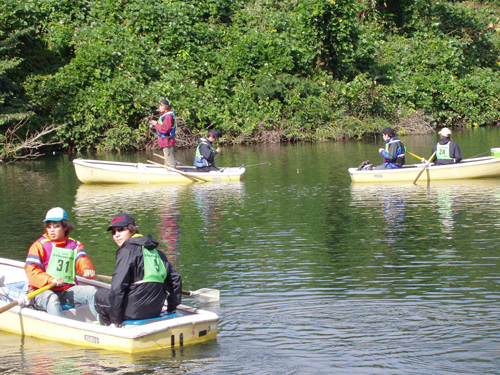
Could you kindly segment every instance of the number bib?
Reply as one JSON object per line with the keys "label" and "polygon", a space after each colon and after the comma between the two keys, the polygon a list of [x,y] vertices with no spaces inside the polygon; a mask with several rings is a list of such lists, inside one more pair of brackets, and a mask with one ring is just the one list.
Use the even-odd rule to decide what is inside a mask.
{"label": "number bib", "polygon": [[163,283],[167,276],[167,271],[163,262],[163,261],[156,250],[149,250],[143,246],[142,251],[143,251],[144,271],[144,275],[143,282],[154,282]]}
{"label": "number bib", "polygon": [[76,277],[75,264],[76,260],[75,259],[76,251],[72,249],[60,248],[53,246],[50,258],[47,267],[46,273],[54,277],[61,277],[64,283],[73,284],[75,283],[75,275]]}
{"label": "number bib", "polygon": [[450,159],[449,152],[450,154],[450,150],[449,143],[445,144],[447,145],[442,145],[438,144],[437,147],[436,158],[439,159]]}

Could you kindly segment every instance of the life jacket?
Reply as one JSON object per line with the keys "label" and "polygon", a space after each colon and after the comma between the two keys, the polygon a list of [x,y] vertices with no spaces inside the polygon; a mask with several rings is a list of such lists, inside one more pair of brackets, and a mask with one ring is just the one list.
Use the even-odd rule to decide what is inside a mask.
{"label": "life jacket", "polygon": [[389,153],[389,147],[390,145],[395,143],[399,143],[400,147],[399,145],[396,156],[396,160],[393,160],[393,161],[385,159],[386,162],[393,163],[398,166],[400,167],[404,165],[405,163],[405,158],[406,148],[402,142],[398,139],[394,137],[391,140],[385,144],[385,151]]}
{"label": "life jacket", "polygon": [[[75,270],[77,254],[78,242],[70,238],[69,237],[64,248],[56,247],[47,237],[42,237],[37,240],[41,243],[46,253],[46,255],[43,266],[44,270],[53,277],[60,277],[63,279],[64,283],[63,287],[76,284],[76,270]],[[70,252],[64,251],[64,249],[73,250]]]}
{"label": "life jacket", "polygon": [[163,261],[159,255],[157,249],[150,250],[143,246],[142,248],[143,256],[144,271],[144,275],[143,279],[138,281],[134,282],[134,284],[150,283],[151,282],[163,283],[167,277],[167,270]]}
{"label": "life jacket", "polygon": [[173,111],[171,109],[168,113],[167,111],[163,116],[162,115],[158,121],[158,124],[162,125],[163,124],[163,120],[166,115],[171,115],[173,119],[173,125],[171,130],[167,133],[161,133],[158,131],[155,132],[162,138],[166,138],[169,139],[174,137],[175,135],[175,116]]}
{"label": "life jacket", "polygon": [[205,138],[201,138],[199,143],[197,147],[194,161],[194,165],[197,167],[205,167],[209,166],[208,162],[205,157],[201,154],[200,150],[200,146],[203,144],[208,145],[212,151],[212,152],[216,152],[215,151],[212,144]]}
{"label": "life jacket", "polygon": [[436,151],[436,158],[442,160],[451,160],[450,155],[450,142],[447,143],[443,145],[438,143]]}

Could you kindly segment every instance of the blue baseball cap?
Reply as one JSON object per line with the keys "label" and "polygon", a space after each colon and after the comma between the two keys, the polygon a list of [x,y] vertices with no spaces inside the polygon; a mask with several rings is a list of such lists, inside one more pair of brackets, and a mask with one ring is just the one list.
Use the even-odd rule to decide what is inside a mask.
{"label": "blue baseball cap", "polygon": [[47,212],[45,220],[42,222],[53,221],[60,221],[64,220],[69,221],[68,216],[65,210],[59,207],[56,207],[51,209]]}

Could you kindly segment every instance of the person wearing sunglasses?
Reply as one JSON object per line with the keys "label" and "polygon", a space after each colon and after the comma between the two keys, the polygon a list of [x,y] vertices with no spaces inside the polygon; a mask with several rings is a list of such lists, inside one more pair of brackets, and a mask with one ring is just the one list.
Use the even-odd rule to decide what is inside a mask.
{"label": "person wearing sunglasses", "polygon": [[35,308],[46,311],[50,314],[64,318],[62,305],[87,304],[97,320],[97,313],[94,306],[94,300],[96,288],[92,286],[82,286],[76,285],[76,274],[91,279],[95,279],[95,271],[91,262],[86,253],[82,243],[69,237],[69,233],[74,227],[69,221],[66,211],[58,206],[48,211],[44,221],[45,233],[30,246],[24,267],[30,287],[30,292],[50,284],[55,283],[54,287],[34,297],[33,302]]}
{"label": "person wearing sunglasses", "polygon": [[182,294],[182,279],[176,270],[169,262],[163,252],[156,250],[159,243],[153,240],[150,234],[146,237],[141,235],[136,226],[135,220],[132,215],[125,213],[120,213],[113,218],[107,230],[111,232],[112,238],[119,248],[116,253],[116,263],[112,279],[110,290],[100,289],[96,295],[96,307],[101,324],[121,327],[124,320],[140,320],[158,317],[167,299],[167,311],[173,313],[181,302]]}

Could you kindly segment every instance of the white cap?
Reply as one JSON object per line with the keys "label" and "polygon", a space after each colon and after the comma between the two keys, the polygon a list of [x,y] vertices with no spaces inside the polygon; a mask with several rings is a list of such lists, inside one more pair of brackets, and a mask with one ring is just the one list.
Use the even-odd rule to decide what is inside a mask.
{"label": "white cap", "polygon": [[57,207],[50,209],[47,213],[44,222],[49,221],[60,221],[64,220],[68,221],[68,216],[65,210],[59,207]]}
{"label": "white cap", "polygon": [[447,128],[443,128],[442,130],[441,128],[440,134],[445,137],[447,137],[451,136],[451,131]]}

